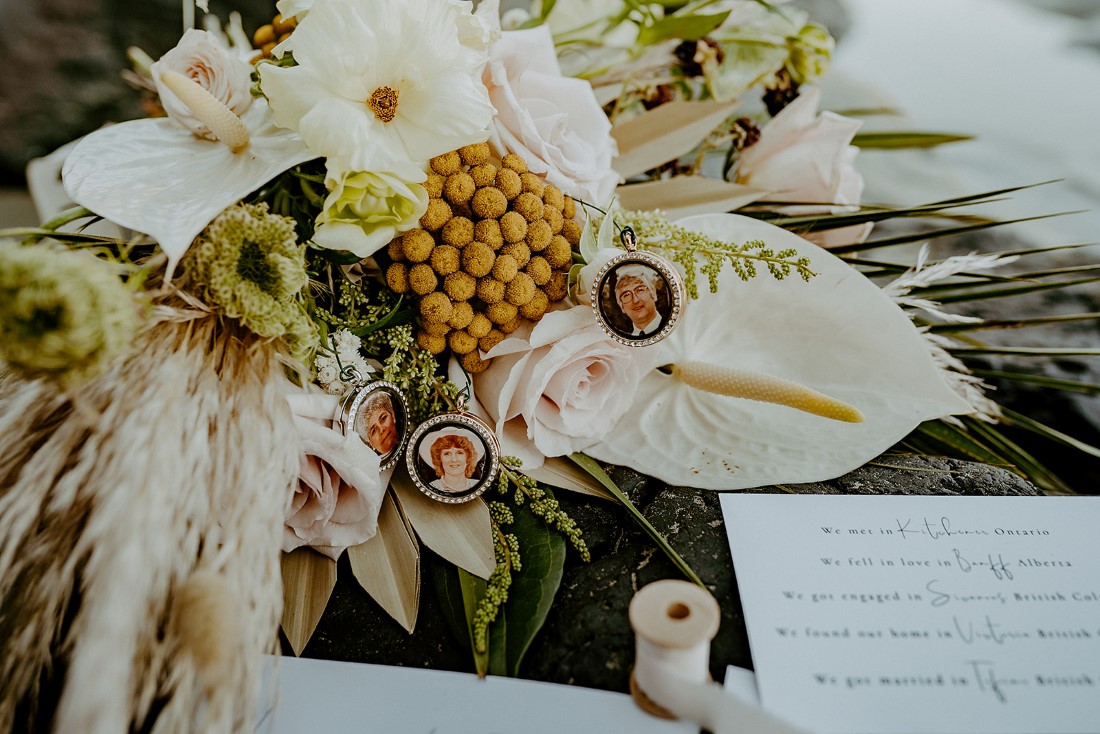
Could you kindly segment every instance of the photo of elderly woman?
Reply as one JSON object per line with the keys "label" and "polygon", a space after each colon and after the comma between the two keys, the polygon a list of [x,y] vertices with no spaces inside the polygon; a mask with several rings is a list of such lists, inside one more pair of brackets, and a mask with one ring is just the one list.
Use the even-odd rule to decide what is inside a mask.
{"label": "photo of elderly woman", "polygon": [[407,417],[405,413],[404,404],[396,392],[392,394],[389,387],[380,386],[367,395],[355,416],[354,423],[355,430],[363,441],[377,453],[383,466],[393,459],[400,448],[407,426]]}
{"label": "photo of elderly woman", "polygon": [[437,430],[428,432],[419,440],[417,448],[421,479],[431,489],[447,496],[462,496],[476,492],[482,482],[484,471],[483,461],[487,452],[483,439],[469,429],[452,426],[446,426]]}
{"label": "photo of elderly woman", "polygon": [[398,438],[393,407],[391,398],[382,391],[368,398],[360,415],[360,419],[357,429],[360,435],[368,445],[372,447],[380,456],[384,456],[393,451],[396,446]]}
{"label": "photo of elderly woman", "polygon": [[661,272],[648,264],[636,262],[626,262],[613,268],[604,276],[600,291],[600,309],[605,321],[612,330],[625,339],[638,340],[648,339],[656,335],[664,328],[671,310],[669,294],[669,285]]}

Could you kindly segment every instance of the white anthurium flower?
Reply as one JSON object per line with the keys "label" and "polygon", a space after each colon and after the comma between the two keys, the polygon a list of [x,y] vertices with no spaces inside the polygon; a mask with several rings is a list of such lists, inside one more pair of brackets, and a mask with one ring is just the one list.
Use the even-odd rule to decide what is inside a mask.
{"label": "white anthurium flower", "polygon": [[813,389],[853,406],[862,414],[862,423],[833,420],[780,405],[719,395],[692,387],[677,377],[654,369],[642,380],[630,410],[602,440],[585,451],[597,459],[628,466],[674,485],[714,489],[739,489],[769,484],[828,480],[856,468],[896,443],[923,421],[971,411],[971,407],[951,390],[912,321],[875,285],[842,261],[791,233],[750,218],[726,214],[691,216],[678,224],[723,241],[763,240],[774,249],[794,248],[809,257],[816,276],[806,283],[793,276],[780,282],[764,274],[744,283],[726,269],[717,294],[704,293],[688,305],[672,335],[651,348],[662,365],[698,363],[786,379]]}
{"label": "white anthurium flower", "polygon": [[248,144],[239,152],[234,152],[224,143],[202,139],[165,118],[133,120],[106,127],[83,138],[67,159],[62,174],[65,189],[74,202],[119,225],[152,236],[169,258],[168,275],[195,238],[219,213],[288,169],[316,157],[295,132],[277,127],[264,100],[256,99],[240,119],[249,136]]}
{"label": "white anthurium flower", "polygon": [[316,0],[283,47],[294,54],[296,67],[260,66],[261,83],[279,125],[298,131],[312,151],[334,160],[345,170],[399,170],[410,163],[426,163],[430,158],[485,139],[494,111],[479,75],[486,55],[461,43],[457,29],[470,10],[434,0]]}

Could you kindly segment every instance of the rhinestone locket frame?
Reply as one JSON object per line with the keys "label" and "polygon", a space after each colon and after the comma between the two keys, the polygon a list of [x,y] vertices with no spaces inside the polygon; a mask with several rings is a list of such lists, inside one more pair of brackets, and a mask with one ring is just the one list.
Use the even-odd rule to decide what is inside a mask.
{"label": "rhinestone locket frame", "polygon": [[[433,500],[449,504],[460,504],[472,501],[483,494],[495,481],[500,469],[501,452],[498,439],[492,429],[482,420],[460,408],[457,412],[444,413],[431,417],[419,425],[409,437],[405,449],[406,466],[410,477],[418,490]],[[461,494],[452,494],[446,493],[431,486],[431,480],[426,481],[418,465],[421,441],[435,431],[447,430],[448,424],[457,425],[476,434],[482,441],[486,454],[483,473],[477,484]]]}
{"label": "rhinestone locket frame", "polygon": [[[382,392],[389,398],[398,435],[397,444],[386,455],[380,455],[380,471],[386,471],[395,466],[404,454],[409,434],[409,425],[410,413],[407,399],[403,391],[394,383],[382,380],[360,382],[342,399],[338,421],[345,435],[356,430],[356,424],[360,413],[366,406],[368,399]],[[366,445],[377,453],[376,449],[364,438]]]}
{"label": "rhinestone locket frame", "polygon": [[[682,276],[671,262],[657,254],[636,250],[636,235],[630,227],[624,227],[621,237],[626,251],[611,258],[595,275],[590,293],[590,302],[600,328],[614,341],[632,347],[645,347],[661,341],[671,333],[683,313],[686,301],[686,290]],[[622,328],[616,326],[613,318],[606,313],[609,306],[604,291],[611,277],[624,265],[638,265],[651,270],[662,279],[668,299],[668,314],[663,314],[657,309],[658,314],[662,317],[661,327],[656,333],[645,335],[631,335]],[[612,307],[623,313],[618,303],[611,303]]]}

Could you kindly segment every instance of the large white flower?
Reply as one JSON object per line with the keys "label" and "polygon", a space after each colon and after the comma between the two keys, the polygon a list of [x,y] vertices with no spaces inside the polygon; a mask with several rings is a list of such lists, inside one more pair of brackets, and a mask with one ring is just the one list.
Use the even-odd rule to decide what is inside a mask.
{"label": "large white flower", "polygon": [[411,164],[422,165],[432,157],[487,138],[493,109],[479,75],[485,55],[459,41],[458,29],[468,27],[469,7],[435,0],[316,0],[283,47],[293,53],[297,67],[260,66],[261,83],[279,125],[297,130],[312,151],[336,161],[345,170],[394,172],[403,176]]}

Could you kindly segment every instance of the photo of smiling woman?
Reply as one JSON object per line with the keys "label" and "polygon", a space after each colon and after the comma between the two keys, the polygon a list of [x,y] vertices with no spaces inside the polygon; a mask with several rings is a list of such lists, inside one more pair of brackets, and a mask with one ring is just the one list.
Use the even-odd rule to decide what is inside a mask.
{"label": "photo of smiling woman", "polygon": [[404,396],[395,385],[381,380],[367,385],[350,406],[346,420],[365,443],[379,455],[383,469],[389,468],[397,461],[401,453],[408,430],[408,414]]}
{"label": "photo of smiling woman", "polygon": [[483,460],[487,452],[482,438],[469,429],[452,426],[446,426],[438,430],[426,433],[420,440],[417,449],[422,469],[421,476],[432,490],[446,496],[459,497],[476,492],[483,480],[484,467]]}

